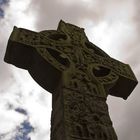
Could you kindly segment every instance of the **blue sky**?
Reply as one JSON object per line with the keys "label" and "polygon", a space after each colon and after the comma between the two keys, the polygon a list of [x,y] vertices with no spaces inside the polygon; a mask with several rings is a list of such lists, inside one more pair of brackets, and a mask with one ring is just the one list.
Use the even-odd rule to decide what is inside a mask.
{"label": "blue sky", "polygon": [[4,16],[4,11],[3,7],[8,4],[9,0],[0,0],[0,17],[3,18]]}
{"label": "blue sky", "polygon": [[25,120],[25,121],[21,123],[17,129],[17,133],[14,138],[16,140],[31,140],[31,139],[28,135],[32,130],[33,132],[33,128],[28,120]]}
{"label": "blue sky", "polygon": [[[3,60],[9,36],[12,31],[14,26],[25,28],[31,30],[38,31],[56,29],[60,19],[62,19],[67,22],[77,25],[84,28],[89,40],[98,46],[106,52],[112,57],[130,65],[139,81],[140,75],[140,46],[139,38],[140,34],[140,17],[139,19],[140,4],[139,0],[99,0],[52,0],[48,1],[40,0],[0,0],[0,40],[0,106],[0,139],[5,140],[39,140],[37,139],[45,140],[50,140],[50,123],[52,98],[51,94],[40,87],[30,76],[27,71],[19,69],[11,65],[4,63]],[[139,84],[126,101],[120,98],[109,96],[107,100],[110,114],[113,124],[118,136],[119,140],[139,140],[140,136],[139,129],[140,131],[140,114],[139,107],[140,109],[139,94],[140,87]]]}

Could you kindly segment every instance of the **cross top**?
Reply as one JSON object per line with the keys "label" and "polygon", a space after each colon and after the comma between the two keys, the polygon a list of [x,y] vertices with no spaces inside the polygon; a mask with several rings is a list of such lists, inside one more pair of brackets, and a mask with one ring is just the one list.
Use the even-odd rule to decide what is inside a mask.
{"label": "cross top", "polygon": [[[130,66],[112,58],[108,55],[102,50],[88,40],[85,33],[83,28],[67,23],[61,20],[59,23],[57,30],[47,30],[39,32],[39,33],[25,29],[21,28],[14,27],[14,29],[10,37],[8,45],[8,49],[4,60],[17,66],[28,70],[33,77],[39,84],[50,92],[53,92],[58,85],[56,82],[56,78],[59,81],[63,71],[72,71],[75,69],[81,69],[81,73],[87,77],[95,82],[95,81],[101,85],[103,85],[105,89],[109,94],[127,99],[130,94],[136,85],[137,81],[130,67]],[[37,61],[42,62],[42,64],[45,60],[46,63],[51,70],[47,69],[48,74],[46,75],[48,80],[44,83],[41,78],[35,75],[39,75],[44,71],[40,69],[36,65]],[[34,58],[36,55],[40,59]],[[56,73],[59,73],[58,76],[56,76]],[[44,59],[42,61],[41,57]],[[41,63],[39,64],[41,67]]]}

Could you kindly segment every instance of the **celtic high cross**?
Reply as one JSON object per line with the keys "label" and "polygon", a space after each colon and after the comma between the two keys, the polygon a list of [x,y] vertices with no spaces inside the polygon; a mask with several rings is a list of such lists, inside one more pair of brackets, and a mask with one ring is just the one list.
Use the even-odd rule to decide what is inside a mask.
{"label": "celtic high cross", "polygon": [[137,81],[130,67],[130,66],[112,58],[103,51],[89,41],[84,32],[84,29],[71,24],[65,22],[61,20],[57,29],[58,30],[47,30],[39,32],[35,32],[21,28],[14,27],[14,29],[9,39],[7,48],[4,60],[8,63],[12,64],[20,68],[28,70],[30,74],[38,84],[40,84],[43,88],[52,93],[52,105],[51,128],[51,140],[117,140],[117,136],[113,128],[112,122],[109,116],[108,109],[106,102],[107,97],[109,94],[114,96],[121,97],[126,100],[127,98],[135,87],[137,83]]}

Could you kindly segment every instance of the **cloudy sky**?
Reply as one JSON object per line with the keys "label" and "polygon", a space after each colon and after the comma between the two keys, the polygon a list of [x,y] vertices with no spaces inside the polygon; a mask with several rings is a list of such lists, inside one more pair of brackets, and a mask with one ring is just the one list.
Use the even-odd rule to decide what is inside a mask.
{"label": "cloudy sky", "polygon": [[[114,58],[126,63],[130,64],[138,80],[139,80],[140,76],[140,19],[139,13],[140,13],[140,0],[65,0],[0,0],[0,73],[0,140],[50,140],[50,127],[51,105],[51,94],[40,87],[30,76],[27,71],[19,69],[11,65],[4,63],[3,60],[8,39],[14,25],[20,27],[36,31],[56,29],[59,21],[61,18],[65,21],[79,26],[84,28],[89,40],[105,51]],[[127,100],[110,96],[108,98],[109,111],[113,122],[114,127],[118,136],[119,140],[139,140],[140,136],[140,110],[139,112],[140,104],[140,96],[139,94],[140,86],[137,86]]]}

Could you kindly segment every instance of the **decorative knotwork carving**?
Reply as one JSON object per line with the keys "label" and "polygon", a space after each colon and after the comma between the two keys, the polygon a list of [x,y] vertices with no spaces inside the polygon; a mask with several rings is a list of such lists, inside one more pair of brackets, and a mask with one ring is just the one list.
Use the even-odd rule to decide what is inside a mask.
{"label": "decorative knotwork carving", "polygon": [[52,140],[117,140],[117,137],[112,126],[112,123],[109,116],[108,109],[106,102],[106,99],[109,94],[120,97],[126,99],[132,91],[136,85],[137,81],[129,65],[123,63],[119,61],[112,58],[99,48],[90,42],[84,33],[84,29],[71,24],[60,21],[59,25],[57,30],[48,30],[39,32],[39,33],[20,28],[15,27],[10,37],[7,50],[5,57],[5,61],[13,64],[17,66],[28,70],[32,77],[44,88],[49,91],[53,94],[52,113],[52,119],[51,136]]}

